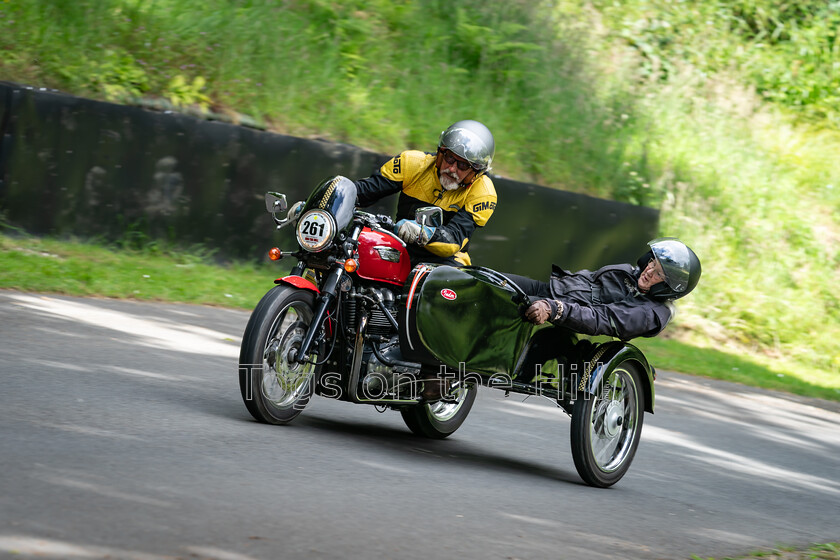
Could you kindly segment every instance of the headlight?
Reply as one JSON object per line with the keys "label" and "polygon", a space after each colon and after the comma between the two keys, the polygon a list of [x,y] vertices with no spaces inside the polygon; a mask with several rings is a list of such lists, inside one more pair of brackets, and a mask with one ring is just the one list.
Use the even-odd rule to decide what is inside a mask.
{"label": "headlight", "polygon": [[298,222],[296,230],[297,239],[301,247],[306,250],[312,252],[319,252],[328,246],[334,238],[336,231],[336,226],[333,218],[328,212],[318,209],[314,209],[309,211],[302,216]]}

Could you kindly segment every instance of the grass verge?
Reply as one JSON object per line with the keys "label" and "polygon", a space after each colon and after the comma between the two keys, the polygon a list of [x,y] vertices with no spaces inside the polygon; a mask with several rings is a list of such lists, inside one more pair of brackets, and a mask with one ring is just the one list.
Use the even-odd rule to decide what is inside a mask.
{"label": "grass verge", "polygon": [[[840,544],[836,543],[826,543],[824,544],[815,544],[805,549],[790,547],[782,547],[764,551],[756,551],[746,556],[730,557],[726,557],[719,560],[756,560],[761,559],[794,560],[840,560]],[[690,560],[717,560],[709,557],[693,555]]]}
{"label": "grass verge", "polygon": [[833,373],[785,356],[774,357],[745,348],[712,348],[703,343],[684,342],[678,338],[635,339],[632,343],[641,349],[656,368],[680,372],[774,390],[783,391],[803,396],[840,401],[840,381]]}
{"label": "grass verge", "polygon": [[148,250],[122,249],[77,241],[63,241],[30,237],[12,237],[0,234],[0,288],[83,296],[97,296],[143,300],[168,301],[222,306],[246,309],[253,308],[265,292],[273,286],[273,280],[288,271],[290,267],[274,264],[231,263],[224,265],[215,264],[207,252],[188,252],[156,246]]}
{"label": "grass verge", "polygon": [[[277,278],[288,271],[290,265],[241,263],[217,264],[206,250],[187,251],[152,245],[140,251],[82,242],[0,234],[0,288],[83,296],[97,296],[143,300],[168,301],[252,309]],[[784,356],[772,357],[742,349],[711,348],[697,342],[662,337],[635,341],[656,368],[672,370],[807,396],[840,401],[840,381],[832,373]]]}

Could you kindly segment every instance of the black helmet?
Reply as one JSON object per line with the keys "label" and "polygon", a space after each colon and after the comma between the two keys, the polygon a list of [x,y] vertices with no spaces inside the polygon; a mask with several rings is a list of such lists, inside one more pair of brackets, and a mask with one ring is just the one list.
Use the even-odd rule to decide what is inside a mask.
{"label": "black helmet", "polygon": [[665,277],[664,282],[656,284],[650,288],[649,295],[657,299],[678,299],[687,295],[696,287],[701,275],[701,265],[698,257],[690,248],[676,238],[665,237],[654,239],[648,243],[650,250],[639,259],[637,264],[643,268],[651,259],[655,259],[661,266]]}

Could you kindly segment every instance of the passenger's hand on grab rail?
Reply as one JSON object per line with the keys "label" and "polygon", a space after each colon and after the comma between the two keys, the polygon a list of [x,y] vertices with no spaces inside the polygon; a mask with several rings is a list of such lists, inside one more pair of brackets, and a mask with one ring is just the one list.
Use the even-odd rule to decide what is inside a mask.
{"label": "passenger's hand on grab rail", "polygon": [[533,303],[525,312],[525,318],[530,322],[539,325],[548,321],[552,322],[556,320],[562,315],[563,309],[563,302],[551,299],[540,299]]}

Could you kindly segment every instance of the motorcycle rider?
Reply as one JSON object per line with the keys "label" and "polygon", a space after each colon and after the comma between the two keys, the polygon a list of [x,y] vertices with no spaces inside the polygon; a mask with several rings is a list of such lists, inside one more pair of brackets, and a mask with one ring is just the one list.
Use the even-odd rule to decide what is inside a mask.
{"label": "motorcycle rider", "polygon": [[638,259],[636,267],[630,264],[609,265],[594,271],[583,270],[576,273],[568,272],[554,265],[549,283],[515,275],[506,275],[529,295],[541,298],[531,304],[525,312],[525,319],[539,325],[547,321],[583,334],[592,335],[607,335],[626,340],[639,336],[653,337],[665,328],[675,312],[672,301],[686,296],[697,286],[701,273],[701,263],[693,250],[677,239],[665,237],[648,242],[649,250]]}
{"label": "motorcycle rider", "polygon": [[[369,206],[385,196],[400,193],[397,206],[395,232],[407,245],[412,265],[422,262],[449,264],[454,266],[471,265],[468,249],[469,242],[476,229],[485,225],[496,207],[497,197],[493,183],[488,175],[495,151],[495,143],[491,131],[479,121],[461,120],[451,125],[441,133],[436,154],[407,149],[387,162],[371,176],[355,182],[358,191],[357,206]],[[443,223],[436,227],[422,226],[413,220],[417,208],[430,205],[439,206],[443,211]]]}

